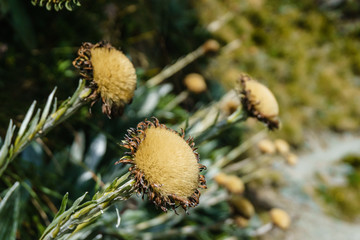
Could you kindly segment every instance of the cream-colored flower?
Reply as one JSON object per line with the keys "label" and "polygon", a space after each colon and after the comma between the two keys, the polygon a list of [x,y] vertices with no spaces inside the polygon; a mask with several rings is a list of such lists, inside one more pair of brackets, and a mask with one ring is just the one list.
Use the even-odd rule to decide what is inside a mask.
{"label": "cream-colored flower", "polygon": [[128,169],[136,180],[135,187],[137,192],[147,196],[155,205],[165,211],[171,208],[174,209],[180,205],[186,212],[189,207],[195,207],[199,202],[200,193],[198,188],[206,188],[206,182],[204,176],[199,174],[205,167],[199,163],[199,156],[197,152],[192,138],[184,139],[184,132],[181,134],[167,127],[154,118],[154,121],[146,121],[139,123],[136,129],[130,129],[122,145],[132,151],[116,163],[125,163],[134,165]]}
{"label": "cream-colored flower", "polygon": [[281,139],[276,139],[274,142],[276,149],[280,154],[286,154],[290,152],[290,145],[285,140]]}
{"label": "cream-colored flower", "polygon": [[241,101],[244,108],[247,113],[251,117],[255,117],[260,121],[265,123],[270,130],[277,128],[279,128],[279,122],[278,118],[279,112],[279,107],[276,99],[272,92],[264,85],[253,79],[249,76],[245,74],[240,75],[241,93]]}
{"label": "cream-colored flower", "polygon": [[259,149],[262,153],[269,154],[273,154],[277,151],[276,150],[274,143],[271,140],[267,139],[263,139],[259,141],[257,145]]}
{"label": "cream-colored flower", "polygon": [[255,211],[254,207],[250,201],[245,198],[241,196],[235,195],[230,199],[230,203],[233,208],[235,213],[238,214],[247,219],[249,219],[254,215]]}
{"label": "cream-colored flower", "polygon": [[89,85],[94,91],[92,97],[95,101],[100,98],[101,98],[103,104],[102,109],[103,113],[110,117],[121,115],[126,104],[130,103],[133,97],[136,86],[136,79],[135,68],[128,58],[120,51],[111,46],[109,43],[101,42],[96,44],[84,43],[80,48],[78,52],[78,57],[73,61],[73,65],[80,70],[80,74],[88,81]]}
{"label": "cream-colored flower", "polygon": [[207,90],[207,86],[204,77],[201,75],[196,73],[192,73],[187,75],[186,76],[184,79],[184,83],[188,90],[191,92],[198,94],[206,91]]}
{"label": "cream-colored flower", "polygon": [[224,187],[231,193],[236,194],[240,194],[244,192],[245,188],[245,186],[242,180],[238,176],[234,175],[227,175],[223,173],[219,173],[219,174],[215,176],[214,180],[220,185]]}
{"label": "cream-colored flower", "polygon": [[288,229],[291,223],[291,220],[289,215],[288,214],[288,213],[281,209],[277,208],[273,208],[270,212],[270,216],[273,223],[275,225],[280,228],[284,230]]}
{"label": "cream-colored flower", "polygon": [[286,163],[292,166],[296,165],[298,161],[298,156],[295,154],[290,152],[290,153],[285,154]]}
{"label": "cream-colored flower", "polygon": [[202,45],[202,47],[205,53],[206,52],[215,52],[219,51],[220,47],[220,45],[216,40],[212,39],[208,40]]}

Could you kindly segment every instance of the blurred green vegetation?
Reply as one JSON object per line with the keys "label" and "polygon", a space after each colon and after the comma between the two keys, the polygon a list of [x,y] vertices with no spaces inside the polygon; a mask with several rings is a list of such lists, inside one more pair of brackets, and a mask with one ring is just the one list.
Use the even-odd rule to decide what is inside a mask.
{"label": "blurred green vegetation", "polygon": [[302,143],[307,128],[323,130],[329,128],[336,131],[353,131],[359,129],[360,102],[359,73],[360,47],[359,36],[360,32],[359,17],[353,13],[359,12],[360,4],[356,1],[341,1],[340,5],[332,6],[322,5],[315,1],[266,1],[262,0],[230,1],[198,1],[196,5],[200,17],[205,24],[223,15],[231,9],[235,12],[233,18],[223,27],[213,34],[225,44],[237,39],[241,39],[241,46],[233,52],[220,55],[214,65],[209,66],[208,70],[212,72],[215,78],[226,83],[229,88],[233,88],[239,72],[246,72],[268,85],[274,92],[280,104],[283,128],[278,134],[296,144]]}
{"label": "blurred green vegetation", "polygon": [[360,196],[360,156],[348,155],[341,160],[341,163],[346,165],[351,168],[346,176],[346,183],[339,186],[329,186],[325,184],[318,187],[317,191],[324,203],[324,206],[327,211],[334,216],[343,219],[347,221],[358,221],[360,214],[360,204],[359,200]]}

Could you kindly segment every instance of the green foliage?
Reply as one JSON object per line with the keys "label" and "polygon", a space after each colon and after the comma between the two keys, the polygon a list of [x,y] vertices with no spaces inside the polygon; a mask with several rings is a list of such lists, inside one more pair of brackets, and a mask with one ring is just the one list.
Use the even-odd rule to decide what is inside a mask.
{"label": "green foliage", "polygon": [[1,239],[16,239],[16,233],[18,228],[19,222],[20,204],[20,193],[19,189],[20,185],[17,181],[11,188],[7,190],[6,194],[3,198],[0,203],[0,217],[1,221],[0,236]]}
{"label": "green foliage", "polygon": [[33,102],[25,116],[24,120],[21,125],[16,137],[12,142],[15,127],[11,120],[5,139],[5,141],[0,151],[0,177],[5,170],[7,166],[30,142],[36,138],[44,135],[57,125],[66,119],[79,108],[86,103],[85,99],[89,95],[91,91],[85,88],[85,81],[81,80],[77,89],[72,97],[65,100],[58,108],[56,98],[53,102],[56,87],[49,96],[40,117],[40,108],[34,116],[33,115],[36,102]]}
{"label": "green foliage", "polygon": [[45,6],[48,11],[49,9],[49,11],[53,9],[56,11],[62,10],[65,7],[67,10],[72,11],[75,6],[81,6],[80,1],[78,0],[31,0],[31,3],[35,6],[37,5],[41,7]]}
{"label": "green foliage", "polygon": [[202,4],[198,2],[199,14],[205,23],[226,13],[227,9],[237,7],[238,13],[234,15],[228,23],[213,34],[226,43],[241,38],[241,46],[233,52],[220,55],[214,66],[210,66],[208,70],[214,73],[216,78],[226,83],[228,87],[233,88],[236,77],[233,73],[237,71],[247,72],[264,82],[273,89],[281,107],[281,116],[283,128],[278,134],[295,144],[301,144],[304,138],[304,128],[311,128],[324,129],[328,127],[337,131],[358,130],[360,116],[359,99],[360,93],[357,87],[359,75],[357,67],[358,63],[360,43],[355,35],[359,30],[358,24],[350,24],[346,17],[350,7],[355,13],[359,8],[359,4],[354,1],[344,1],[342,6],[321,7],[314,1],[244,1],[240,3],[236,1],[209,1],[207,7],[201,8]]}
{"label": "green foliage", "polygon": [[355,221],[360,215],[360,204],[358,200],[360,197],[360,156],[348,155],[341,160],[341,163],[344,163],[351,167],[347,174],[346,179],[346,183],[340,186],[330,186],[324,185],[318,188],[318,192],[325,203],[325,207],[329,212],[331,214],[337,217],[339,217],[348,221]]}

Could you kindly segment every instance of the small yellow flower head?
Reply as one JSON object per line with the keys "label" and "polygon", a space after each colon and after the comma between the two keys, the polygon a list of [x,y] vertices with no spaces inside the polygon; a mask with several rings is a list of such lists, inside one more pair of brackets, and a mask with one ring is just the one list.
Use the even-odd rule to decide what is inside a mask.
{"label": "small yellow flower head", "polygon": [[276,99],[271,91],[264,85],[253,79],[249,76],[245,74],[240,75],[241,93],[241,101],[244,108],[249,116],[257,118],[260,121],[266,124],[269,129],[272,130],[279,127],[279,122],[278,118],[279,112],[279,107]]}
{"label": "small yellow flower head", "polygon": [[214,180],[220,185],[226,188],[230,193],[235,194],[240,194],[244,192],[245,188],[243,181],[238,177],[235,175],[227,175],[223,173],[219,173],[219,174],[215,176]]}
{"label": "small yellow flower head", "polygon": [[196,73],[192,73],[190,74],[189,74],[185,77],[184,82],[185,85],[189,91],[197,94],[201,93],[207,90],[207,86],[204,77],[201,75]]}
{"label": "small yellow flower head", "polygon": [[236,225],[241,228],[245,228],[248,227],[249,223],[249,220],[241,216],[235,216],[234,219]]}
{"label": "small yellow flower head", "polygon": [[274,142],[276,149],[280,154],[286,154],[290,152],[290,147],[289,143],[282,139],[276,139]]}
{"label": "small yellow flower head", "polygon": [[206,184],[205,177],[199,173],[206,168],[199,163],[199,155],[196,150],[195,145],[192,138],[185,140],[185,134],[183,130],[181,134],[171,129],[167,128],[164,124],[160,124],[158,120],[154,117],[153,121],[145,121],[138,124],[136,129],[130,129],[121,146],[132,150],[116,163],[133,164],[129,169],[136,181],[135,186],[136,191],[144,196],[146,194],[149,200],[164,211],[181,206],[186,212],[189,207],[194,207],[198,205],[200,194],[198,188],[206,188]]}
{"label": "small yellow flower head", "polygon": [[136,86],[136,76],[134,67],[130,61],[121,51],[117,50],[108,43],[102,42],[96,44],[92,44],[87,42],[82,45],[78,51],[78,57],[73,61],[73,65],[80,70],[80,74],[88,81],[89,85],[94,91],[94,92],[91,98],[95,101],[101,98],[103,104],[102,106],[102,110],[109,118],[121,115],[126,104],[130,103],[133,97]]}
{"label": "small yellow flower head", "polygon": [[210,52],[215,52],[219,51],[220,47],[220,45],[216,40],[212,39],[208,40],[202,45],[202,47],[205,53]]}
{"label": "small yellow flower head", "polygon": [[255,211],[254,207],[250,201],[245,198],[241,196],[235,195],[230,199],[230,203],[235,213],[238,214],[247,219],[249,219],[254,215]]}
{"label": "small yellow flower head", "polygon": [[262,153],[269,154],[274,154],[276,151],[275,145],[271,140],[267,139],[263,139],[259,141],[257,145],[259,149]]}
{"label": "small yellow flower head", "polygon": [[284,230],[288,229],[291,223],[291,220],[289,215],[288,214],[288,213],[281,209],[277,208],[273,208],[272,210],[271,208],[270,215],[271,219],[274,225]]}
{"label": "small yellow flower head", "polygon": [[285,155],[286,163],[290,165],[291,166],[293,166],[297,164],[298,160],[298,158],[296,154],[290,152],[286,154]]}

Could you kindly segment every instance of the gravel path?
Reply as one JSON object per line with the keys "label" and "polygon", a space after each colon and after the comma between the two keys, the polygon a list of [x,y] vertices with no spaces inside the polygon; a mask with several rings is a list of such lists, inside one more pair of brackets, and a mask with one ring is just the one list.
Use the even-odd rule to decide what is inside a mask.
{"label": "gravel path", "polygon": [[[336,135],[324,134],[320,136],[313,137],[308,142],[308,147],[309,151],[299,154],[299,160],[297,165],[293,167],[287,167],[282,164],[276,166],[283,174],[289,184],[281,192],[280,196],[277,194],[270,197],[275,205],[280,206],[284,209],[291,215],[293,224],[289,230],[285,232],[277,229],[269,234],[265,239],[310,240],[360,240],[360,224],[354,224],[342,221],[329,216],[324,213],[311,196],[312,187],[316,185],[316,174],[321,173],[326,179],[330,179],[332,184],[338,184],[346,170],[335,163],[348,154],[355,154],[360,155],[360,137],[353,135]],[[327,139],[325,141],[320,139]]]}

